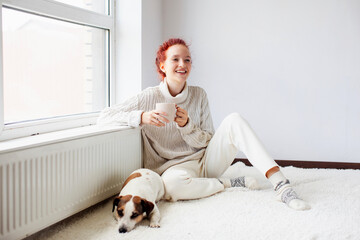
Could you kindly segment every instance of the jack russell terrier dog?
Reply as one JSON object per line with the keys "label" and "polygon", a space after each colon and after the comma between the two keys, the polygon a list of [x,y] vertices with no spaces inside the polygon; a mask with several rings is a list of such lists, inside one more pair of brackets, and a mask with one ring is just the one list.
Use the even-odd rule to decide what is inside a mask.
{"label": "jack russell terrier dog", "polygon": [[113,204],[113,213],[116,207],[116,210],[114,216],[118,223],[120,233],[123,233],[131,231],[137,223],[141,222],[146,215],[150,220],[150,227],[160,227],[159,220],[160,222],[160,213],[158,207],[156,206],[156,202],[162,199],[165,193],[163,182],[160,175],[148,169],[140,169],[133,172],[126,180],[120,192],[119,196],[114,199]]}

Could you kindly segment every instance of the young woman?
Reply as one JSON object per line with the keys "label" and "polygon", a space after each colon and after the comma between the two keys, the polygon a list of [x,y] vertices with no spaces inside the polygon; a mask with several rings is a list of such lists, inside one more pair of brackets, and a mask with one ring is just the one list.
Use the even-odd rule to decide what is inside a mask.
{"label": "young woman", "polygon": [[[305,210],[311,208],[308,204],[299,198],[277,165],[267,152],[247,122],[237,113],[230,114],[223,121],[215,133],[206,93],[201,87],[188,86],[186,81],[191,71],[192,61],[188,46],[182,39],[169,39],[160,46],[157,53],[156,62],[157,70],[161,78],[161,82],[159,86],[148,88],[121,104],[107,108],[102,111],[98,120],[98,124],[109,124],[126,125],[141,128],[144,145],[144,167],[151,169],[162,175],[166,191],[165,199],[174,201],[178,200],[195,199],[210,196],[229,187],[241,187],[256,188],[256,181],[249,177],[240,177],[233,179],[220,178],[233,161],[238,151],[243,151],[251,163],[256,168],[273,184],[277,198],[292,208],[298,210]],[[164,117],[166,113],[154,110],[157,103],[165,103],[163,102],[175,103],[177,107],[175,122],[170,122]]]}

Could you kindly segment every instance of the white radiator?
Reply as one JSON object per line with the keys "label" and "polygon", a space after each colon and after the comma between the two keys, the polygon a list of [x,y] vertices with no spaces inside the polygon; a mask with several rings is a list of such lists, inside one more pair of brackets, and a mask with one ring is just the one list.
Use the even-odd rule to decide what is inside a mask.
{"label": "white radiator", "polygon": [[101,201],[119,192],[123,182],[132,171],[141,167],[142,163],[141,156],[141,138],[139,129],[128,129],[125,130],[49,144],[0,154],[0,239],[20,239],[38,231]]}

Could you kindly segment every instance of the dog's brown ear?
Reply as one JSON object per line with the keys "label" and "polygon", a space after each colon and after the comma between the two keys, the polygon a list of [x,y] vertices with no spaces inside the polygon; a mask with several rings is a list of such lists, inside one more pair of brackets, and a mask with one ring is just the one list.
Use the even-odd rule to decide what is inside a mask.
{"label": "dog's brown ear", "polygon": [[146,212],[147,216],[149,216],[154,207],[154,204],[151,202],[147,201],[147,200],[142,198],[141,200],[141,204],[143,208],[143,211]]}
{"label": "dog's brown ear", "polygon": [[116,197],[113,201],[113,207],[112,212],[114,212],[115,208],[116,207],[117,207],[121,199],[121,196]]}
{"label": "dog's brown ear", "polygon": [[120,203],[120,207],[121,206],[128,202],[132,197],[132,195],[126,195],[124,196],[119,196],[114,199],[113,204],[113,208],[112,212],[114,212],[116,206],[117,207],[118,207]]}

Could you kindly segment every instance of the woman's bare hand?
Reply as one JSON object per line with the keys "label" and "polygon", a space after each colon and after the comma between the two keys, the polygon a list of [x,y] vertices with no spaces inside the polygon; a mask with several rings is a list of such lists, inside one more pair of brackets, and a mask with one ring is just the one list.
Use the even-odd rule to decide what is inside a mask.
{"label": "woman's bare hand", "polygon": [[187,124],[188,120],[188,112],[184,109],[183,109],[176,105],[177,112],[176,113],[176,117],[174,121],[179,125],[177,126],[183,127]]}
{"label": "woman's bare hand", "polygon": [[165,126],[165,123],[169,123],[169,120],[162,116],[166,116],[168,115],[164,112],[161,112],[154,110],[153,111],[145,112],[142,113],[141,118],[141,124],[147,124],[156,126],[161,127]]}

